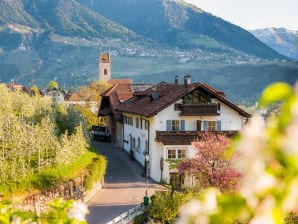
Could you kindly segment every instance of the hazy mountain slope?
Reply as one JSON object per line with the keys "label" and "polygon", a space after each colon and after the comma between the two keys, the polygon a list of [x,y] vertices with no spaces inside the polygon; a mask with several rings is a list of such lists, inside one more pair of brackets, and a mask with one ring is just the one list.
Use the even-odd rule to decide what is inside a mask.
{"label": "hazy mountain slope", "polygon": [[1,13],[0,20],[1,24],[16,24],[25,25],[31,27],[37,27],[47,31],[53,32],[57,34],[68,36],[77,36],[91,38],[89,37],[114,38],[127,38],[136,37],[135,33],[131,32],[126,28],[107,19],[95,12],[82,6],[73,0],[12,0],[0,0],[0,6],[4,13]]}
{"label": "hazy mountain slope", "polygon": [[288,30],[284,28],[268,28],[264,29],[260,29],[254,30],[249,31],[254,35],[260,40],[281,54],[293,59],[298,60],[298,31]]}
{"label": "hazy mountain slope", "polygon": [[25,11],[24,10],[24,6],[22,0],[0,0],[0,25],[3,24],[9,24],[14,23],[26,25],[35,27],[38,23]]}
{"label": "hazy mountain slope", "polygon": [[191,48],[197,47],[211,49],[215,51],[225,51],[227,47],[249,54],[259,57],[266,58],[284,58],[282,56],[261,42],[250,33],[243,29],[190,5],[180,1],[158,0],[96,0],[78,0],[81,4],[93,9],[108,18],[130,29],[139,34],[161,43],[168,43],[178,47]]}

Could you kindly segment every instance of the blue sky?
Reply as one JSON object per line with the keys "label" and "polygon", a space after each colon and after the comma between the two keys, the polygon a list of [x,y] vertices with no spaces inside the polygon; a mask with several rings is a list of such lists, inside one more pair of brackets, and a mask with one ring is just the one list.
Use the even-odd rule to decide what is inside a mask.
{"label": "blue sky", "polygon": [[193,4],[204,10],[224,19],[234,24],[246,29],[255,29],[271,27],[282,27],[286,28],[290,30],[298,30],[298,0],[183,0]]}

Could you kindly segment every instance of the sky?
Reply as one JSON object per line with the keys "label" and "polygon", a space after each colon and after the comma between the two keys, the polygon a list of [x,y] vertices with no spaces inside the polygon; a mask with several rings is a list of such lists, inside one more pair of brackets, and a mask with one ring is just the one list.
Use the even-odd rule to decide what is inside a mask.
{"label": "sky", "polygon": [[282,27],[286,28],[290,30],[298,30],[298,0],[183,0],[197,6],[203,10],[241,27],[248,30],[255,29],[267,28],[272,27]]}

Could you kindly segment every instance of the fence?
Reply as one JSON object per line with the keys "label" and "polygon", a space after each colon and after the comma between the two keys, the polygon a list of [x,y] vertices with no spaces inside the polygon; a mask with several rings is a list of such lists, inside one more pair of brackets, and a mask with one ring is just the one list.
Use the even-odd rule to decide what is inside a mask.
{"label": "fence", "polygon": [[144,209],[144,207],[143,203],[142,203],[128,210],[128,211],[123,213],[106,224],[126,224],[130,222],[133,218],[142,213],[143,213]]}

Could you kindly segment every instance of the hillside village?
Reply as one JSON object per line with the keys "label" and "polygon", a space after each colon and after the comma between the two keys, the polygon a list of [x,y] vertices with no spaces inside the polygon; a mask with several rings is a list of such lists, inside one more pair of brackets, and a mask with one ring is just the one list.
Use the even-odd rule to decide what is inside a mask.
{"label": "hillside village", "polygon": [[[238,134],[246,125],[251,118],[251,114],[227,99],[224,92],[218,90],[206,83],[192,83],[190,75],[185,74],[182,80],[177,74],[172,83],[161,82],[156,84],[148,83],[135,83],[130,79],[112,79],[112,61],[110,53],[100,53],[98,60],[98,79],[100,83],[106,83],[105,90],[96,96],[82,97],[80,93],[71,91],[65,92],[56,87],[39,90],[38,94],[51,99],[54,104],[59,104],[87,106],[98,118],[97,124],[91,128],[92,137],[96,140],[107,141],[113,150],[120,149],[141,166],[136,168],[147,180],[146,191],[143,204],[148,204],[147,199],[149,195],[148,178],[157,183],[169,184],[173,189],[194,188],[200,183],[196,176],[181,173],[177,168],[172,166],[172,161],[185,161],[197,157],[197,149],[194,142],[203,138],[208,133],[225,136],[229,139]],[[22,91],[33,97],[37,92],[14,82],[7,84],[8,89],[14,91]],[[258,111],[265,119],[268,113],[265,108]],[[102,139],[103,131],[105,135]]]}
{"label": "hillside village", "polygon": [[[111,57],[109,53],[103,53],[99,55],[98,67],[98,77],[100,82],[108,83],[111,87],[101,93],[100,105],[97,97],[84,98],[78,93],[69,91],[67,93],[59,89],[39,90],[42,96],[51,98],[55,104],[64,103],[71,105],[89,106],[91,111],[105,121],[105,131],[109,136],[109,140],[115,145],[123,149],[147,169],[150,176],[155,181],[173,184],[178,187],[195,185],[190,177],[183,178],[174,170],[170,169],[169,159],[184,159],[192,157],[196,154],[191,142],[200,138],[201,134],[207,131],[216,133],[220,133],[230,137],[236,134],[244,127],[251,115],[227,99],[224,93],[205,83],[191,83],[190,75],[185,75],[181,81],[177,75],[172,83],[161,82],[157,84],[143,83],[135,83],[130,79],[112,79]],[[33,91],[19,84],[9,83],[9,89],[21,90],[33,95]],[[149,155],[149,160],[146,165],[146,155]]]}

